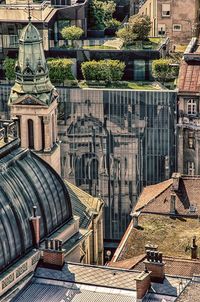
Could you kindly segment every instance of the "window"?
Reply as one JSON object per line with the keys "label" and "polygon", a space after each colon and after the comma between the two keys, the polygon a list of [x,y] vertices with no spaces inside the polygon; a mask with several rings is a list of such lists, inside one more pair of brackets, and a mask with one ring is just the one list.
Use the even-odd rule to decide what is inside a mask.
{"label": "window", "polygon": [[187,101],[187,114],[191,115],[195,115],[196,113],[196,101],[193,99],[191,99]]}
{"label": "window", "polygon": [[135,60],[134,63],[134,80],[145,80],[145,61],[143,60]]}
{"label": "window", "polygon": [[178,31],[178,32],[182,30],[181,27],[181,25],[179,24],[173,24],[173,31]]}
{"label": "window", "polygon": [[187,165],[188,175],[193,176],[195,175],[195,167],[194,162],[188,162]]}
{"label": "window", "polygon": [[188,146],[190,149],[194,149],[195,148],[195,144],[194,133],[193,131],[189,131],[188,134]]}
{"label": "window", "polygon": [[158,24],[158,36],[164,36],[166,33],[166,29],[165,24]]}
{"label": "window", "polygon": [[162,4],[162,17],[170,17],[170,4]]}
{"label": "window", "polygon": [[28,147],[31,149],[34,149],[34,126],[33,121],[32,119],[28,119],[28,139],[29,143]]}

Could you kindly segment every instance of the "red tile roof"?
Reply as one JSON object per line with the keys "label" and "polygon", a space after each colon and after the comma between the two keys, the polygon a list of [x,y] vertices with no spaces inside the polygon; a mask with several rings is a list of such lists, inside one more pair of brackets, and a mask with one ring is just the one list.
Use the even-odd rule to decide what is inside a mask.
{"label": "red tile roof", "polygon": [[200,300],[200,284],[195,282],[193,282],[189,284],[177,299],[176,301],[179,302],[199,302]]}
{"label": "red tile roof", "polygon": [[119,261],[128,259],[134,257],[139,256],[145,252],[145,245],[149,243],[154,245],[158,245],[160,251],[166,256],[171,257],[175,257],[186,258],[190,259],[191,255],[190,247],[192,242],[193,236],[196,236],[196,244],[200,247],[200,224],[199,219],[189,218],[178,218],[174,217],[172,218],[167,215],[149,214],[141,214],[139,217],[139,228],[134,228],[131,223],[128,228],[129,232],[127,237],[123,241],[119,248],[113,256],[112,261]]}
{"label": "red tile roof", "polygon": [[[174,257],[163,257],[163,261],[165,264],[165,274],[167,275],[185,277],[192,277],[196,275],[200,275],[200,260],[198,259],[193,259],[193,260]],[[118,268],[127,269],[132,269],[140,271],[144,271],[145,267],[144,262],[143,264],[144,259],[145,261],[146,255],[143,254],[139,255],[139,256],[124,260],[115,262],[111,262],[110,261],[109,266]]]}
{"label": "red tile roof", "polygon": [[[179,182],[179,190],[174,192],[173,190],[172,183],[173,183],[172,179],[162,182],[162,183],[146,187],[141,194],[137,203],[133,211],[140,211],[143,213],[147,213],[170,214],[170,202],[172,190],[176,197],[176,201],[175,203],[177,214],[181,215],[196,216],[200,214],[200,196],[199,192],[200,184],[200,177],[182,176]],[[197,210],[191,211],[191,205]]]}
{"label": "red tile roof", "polygon": [[178,84],[178,88],[179,92],[199,93],[200,91],[200,63],[198,62],[187,62],[183,61],[181,64],[179,73]]}

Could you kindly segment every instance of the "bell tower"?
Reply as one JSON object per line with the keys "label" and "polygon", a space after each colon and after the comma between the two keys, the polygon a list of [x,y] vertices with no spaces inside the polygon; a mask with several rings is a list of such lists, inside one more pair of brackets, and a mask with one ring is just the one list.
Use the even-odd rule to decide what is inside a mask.
{"label": "bell tower", "polygon": [[19,118],[20,131],[21,147],[31,149],[47,162],[60,174],[60,147],[57,138],[57,112],[58,94],[55,88],[52,84],[49,78],[49,74],[47,64],[45,59],[41,36],[35,26],[31,22],[22,30],[19,42],[19,54],[15,69],[16,76],[15,83],[11,90],[9,101],[9,105],[11,110],[11,116]]}

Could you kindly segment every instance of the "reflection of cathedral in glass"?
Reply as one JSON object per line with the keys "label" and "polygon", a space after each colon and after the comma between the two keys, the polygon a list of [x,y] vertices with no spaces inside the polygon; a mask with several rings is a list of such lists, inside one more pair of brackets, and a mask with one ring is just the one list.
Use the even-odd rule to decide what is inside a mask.
{"label": "reflection of cathedral in glass", "polygon": [[129,213],[143,185],[153,184],[169,177],[174,167],[174,92],[151,92],[129,91],[83,90],[73,89],[67,92],[62,88],[59,92],[63,101],[60,105],[60,119],[59,132],[62,143],[62,166],[63,176],[94,196],[101,196],[106,203],[105,210],[105,216],[106,238],[120,238],[124,232],[130,219]]}

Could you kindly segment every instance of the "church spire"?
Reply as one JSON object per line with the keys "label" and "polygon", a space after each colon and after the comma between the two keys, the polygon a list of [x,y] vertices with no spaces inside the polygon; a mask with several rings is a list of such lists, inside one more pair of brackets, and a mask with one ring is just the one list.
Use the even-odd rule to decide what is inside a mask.
{"label": "church spire", "polygon": [[19,41],[19,54],[15,69],[16,76],[15,83],[11,90],[9,101],[11,116],[19,118],[20,131],[21,147],[31,149],[47,162],[60,174],[60,146],[57,142],[57,116],[58,94],[55,88],[50,81],[48,69],[43,50],[42,39],[37,29],[31,22],[29,13],[29,24],[22,30]]}
{"label": "church spire", "polygon": [[12,89],[9,102],[10,103],[14,102],[16,98],[25,94],[30,94],[36,97],[44,103],[50,105],[54,98],[54,94],[55,90],[49,78],[49,74],[42,43],[42,39],[37,29],[31,22],[30,9],[29,5],[29,22],[27,26],[22,30],[19,40],[19,53],[18,58],[15,69],[16,77],[15,84]]}

